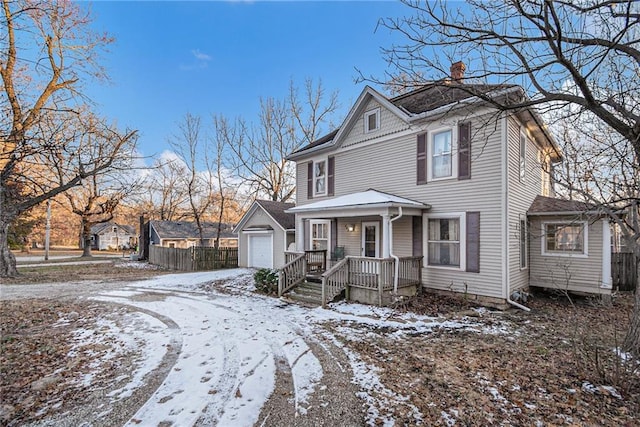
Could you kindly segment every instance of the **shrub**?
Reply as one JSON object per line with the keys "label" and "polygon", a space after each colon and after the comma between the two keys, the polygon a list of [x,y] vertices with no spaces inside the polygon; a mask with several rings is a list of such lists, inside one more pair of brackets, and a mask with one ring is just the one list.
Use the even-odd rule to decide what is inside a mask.
{"label": "shrub", "polygon": [[269,294],[277,293],[278,287],[278,275],[277,270],[262,268],[257,271],[253,276],[255,284],[257,290],[264,293]]}

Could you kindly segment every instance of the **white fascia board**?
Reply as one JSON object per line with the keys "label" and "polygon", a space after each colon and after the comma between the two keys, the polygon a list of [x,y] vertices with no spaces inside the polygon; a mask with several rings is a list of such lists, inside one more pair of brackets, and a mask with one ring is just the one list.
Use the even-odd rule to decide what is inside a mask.
{"label": "white fascia board", "polygon": [[244,225],[248,220],[255,212],[256,208],[257,209],[258,204],[255,200],[250,208],[241,219],[233,230],[234,233],[239,233]]}

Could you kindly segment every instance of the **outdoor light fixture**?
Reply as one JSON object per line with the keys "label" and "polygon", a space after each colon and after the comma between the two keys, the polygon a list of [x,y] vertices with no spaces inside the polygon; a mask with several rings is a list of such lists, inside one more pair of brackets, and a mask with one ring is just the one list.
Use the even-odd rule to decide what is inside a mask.
{"label": "outdoor light fixture", "polygon": [[353,232],[355,229],[355,224],[346,224],[345,227],[348,232]]}

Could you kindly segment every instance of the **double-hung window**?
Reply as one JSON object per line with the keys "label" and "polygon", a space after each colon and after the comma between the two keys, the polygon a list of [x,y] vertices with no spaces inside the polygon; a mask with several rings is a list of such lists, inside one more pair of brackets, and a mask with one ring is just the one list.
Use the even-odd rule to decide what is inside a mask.
{"label": "double-hung window", "polygon": [[450,129],[433,134],[431,144],[431,178],[434,179],[450,177],[453,175],[452,131]]}
{"label": "double-hung window", "polygon": [[449,218],[428,218],[428,266],[460,267],[461,263],[461,224],[460,217],[453,217]]}
{"label": "double-hung window", "polygon": [[520,269],[526,269],[528,265],[528,236],[527,223],[525,218],[521,218],[519,222],[519,241],[520,263]]}
{"label": "double-hung window", "polygon": [[524,182],[526,173],[526,154],[527,138],[523,129],[520,133],[519,157],[519,178],[521,182]]}
{"label": "double-hung window", "polygon": [[330,221],[326,220],[312,220],[310,223],[310,231],[311,233],[310,246],[312,250],[328,250],[330,246]]}
{"label": "double-hung window", "polygon": [[326,161],[323,160],[314,162],[313,171],[313,182],[314,196],[322,195],[326,195]]}
{"label": "double-hung window", "polygon": [[587,222],[573,222],[569,223],[555,222],[553,223],[543,223],[543,231],[544,235],[543,244],[543,254],[550,255],[562,255],[566,256],[577,255],[586,255],[588,238],[587,233]]}

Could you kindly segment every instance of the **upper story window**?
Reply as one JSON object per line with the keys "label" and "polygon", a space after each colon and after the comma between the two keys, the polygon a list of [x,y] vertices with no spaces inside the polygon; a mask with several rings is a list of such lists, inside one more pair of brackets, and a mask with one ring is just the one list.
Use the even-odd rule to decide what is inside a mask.
{"label": "upper story window", "polygon": [[452,129],[439,132],[433,134],[430,147],[431,172],[431,178],[434,179],[453,177],[453,163],[452,140]]}
{"label": "upper story window", "polygon": [[526,173],[526,154],[527,138],[523,129],[522,129],[520,133],[519,156],[519,176],[520,182],[524,182]]}
{"label": "upper story window", "polygon": [[325,195],[326,193],[326,161],[324,160],[314,162],[313,173],[313,182],[314,196]]}
{"label": "upper story window", "polygon": [[380,125],[380,108],[378,108],[373,110],[365,112],[364,115],[364,132],[366,133],[374,131],[379,129]]}
{"label": "upper story window", "polygon": [[559,222],[552,223],[543,223],[543,230],[544,236],[542,249],[543,254],[550,255],[570,256],[573,255],[587,255],[588,236],[587,235],[587,222],[573,222],[569,223]]}

